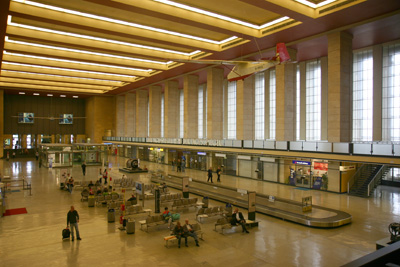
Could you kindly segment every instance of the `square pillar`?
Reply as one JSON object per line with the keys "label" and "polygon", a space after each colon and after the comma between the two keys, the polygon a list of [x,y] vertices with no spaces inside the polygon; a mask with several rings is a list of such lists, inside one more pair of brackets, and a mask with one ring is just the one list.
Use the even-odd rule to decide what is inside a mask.
{"label": "square pillar", "polygon": [[219,68],[210,68],[207,72],[207,139],[222,139],[223,137],[223,90],[224,74],[224,70]]}
{"label": "square pillar", "polygon": [[184,78],[184,88],[183,86],[184,94],[184,138],[193,139],[198,138],[198,99],[199,77],[196,75],[186,75]]}
{"label": "square pillar", "polygon": [[276,68],[276,136],[276,141],[294,141],[296,138],[296,66],[293,64],[285,64],[281,65],[277,65]]}
{"label": "square pillar", "polygon": [[156,137],[161,137],[161,96],[162,98],[161,90],[161,86],[152,86],[150,87],[149,96],[149,117],[150,115],[149,121],[150,125],[149,126],[149,137],[158,138]]}
{"label": "square pillar", "polygon": [[164,94],[164,136],[167,138],[179,138],[179,95],[178,82],[174,81],[167,81],[165,85]]}
{"label": "square pillar", "polygon": [[120,136],[118,137],[124,136],[124,130],[125,110],[125,96],[116,96],[116,102],[115,106],[116,110],[115,114],[116,116],[115,122],[116,120],[116,128],[115,133],[116,131],[116,136]]}
{"label": "square pillar", "polygon": [[135,137],[136,131],[136,94],[131,93],[127,93],[125,96],[125,110],[124,131],[125,137]]}
{"label": "square pillar", "polygon": [[236,90],[236,139],[241,140],[254,140],[254,125],[255,119],[254,112],[255,98],[254,100],[255,92],[255,76],[253,75],[245,79],[237,81]]}
{"label": "square pillar", "polygon": [[147,137],[148,117],[147,119],[148,113],[148,91],[146,90],[137,90],[136,93],[136,136],[139,137]]}
{"label": "square pillar", "polygon": [[351,142],[351,99],[352,63],[352,37],[350,34],[343,32],[328,33],[328,96],[329,100],[328,111],[328,129],[327,138],[329,142]]}

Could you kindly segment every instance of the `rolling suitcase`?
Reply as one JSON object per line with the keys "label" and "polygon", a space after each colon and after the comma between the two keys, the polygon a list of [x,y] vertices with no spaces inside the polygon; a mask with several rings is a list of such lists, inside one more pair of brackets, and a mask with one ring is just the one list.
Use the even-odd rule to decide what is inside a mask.
{"label": "rolling suitcase", "polygon": [[67,229],[63,229],[62,232],[62,237],[63,241],[65,239],[69,239],[70,237],[70,232],[69,228],[65,228]]}

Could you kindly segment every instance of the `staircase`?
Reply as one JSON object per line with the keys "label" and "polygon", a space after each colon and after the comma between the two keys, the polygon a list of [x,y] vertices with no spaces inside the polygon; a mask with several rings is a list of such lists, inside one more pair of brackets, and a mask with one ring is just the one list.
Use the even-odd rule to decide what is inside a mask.
{"label": "staircase", "polygon": [[377,165],[364,164],[357,172],[352,179],[353,179],[353,184],[350,186],[349,195],[357,196],[362,197],[369,197],[371,193],[376,187],[376,186],[380,184],[382,178],[388,170],[387,166],[381,165]]}

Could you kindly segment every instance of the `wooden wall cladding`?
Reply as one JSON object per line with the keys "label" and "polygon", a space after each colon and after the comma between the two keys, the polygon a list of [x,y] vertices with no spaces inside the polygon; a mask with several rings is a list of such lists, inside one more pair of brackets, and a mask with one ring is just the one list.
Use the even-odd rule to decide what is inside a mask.
{"label": "wooden wall cladding", "polygon": [[[51,97],[31,96],[17,95],[4,95],[4,134],[85,134],[85,119],[74,119],[72,125],[64,124],[59,124],[59,118],[60,114],[73,114],[73,117],[85,117],[85,100],[83,99]],[[18,123],[18,113],[23,112],[33,112],[35,117],[33,124],[28,124]],[[54,117],[54,120],[36,118],[38,117]]]}

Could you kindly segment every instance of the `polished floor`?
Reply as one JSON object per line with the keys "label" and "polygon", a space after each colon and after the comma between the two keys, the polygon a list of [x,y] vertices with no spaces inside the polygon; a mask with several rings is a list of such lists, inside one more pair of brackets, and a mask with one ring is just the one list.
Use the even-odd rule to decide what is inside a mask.
{"label": "polished floor", "polygon": [[[264,193],[295,200],[311,195],[314,204],[349,212],[353,217],[352,224],[333,229],[321,229],[311,228],[264,215],[256,214],[260,224],[258,228],[250,229],[250,234],[243,234],[240,229],[223,235],[214,231],[214,224],[218,218],[209,218],[200,225],[205,233],[204,241],[200,241],[200,247],[196,247],[194,241],[189,239],[189,247],[178,248],[176,244],[167,249],[162,238],[170,233],[166,226],[161,226],[157,229],[150,229],[148,233],[139,230],[140,226],[136,222],[136,233],[130,236],[118,229],[119,223],[107,223],[107,209],[103,207],[88,208],[87,202],[81,202],[80,190],[75,190],[72,194],[58,189],[60,178],[60,169],[39,168],[35,159],[17,159],[10,161],[0,161],[1,173],[16,179],[24,177],[32,183],[32,195],[25,191],[7,193],[6,201],[9,209],[26,207],[28,214],[0,217],[0,266],[192,266],[339,266],[374,251],[376,241],[389,235],[387,228],[390,222],[400,222],[400,193],[398,189],[380,187],[374,198],[365,199],[339,194],[311,190],[307,191],[299,190],[289,186],[222,175],[222,184]],[[79,225],[82,241],[62,241],[61,232],[66,225],[66,214],[72,204],[80,214]],[[75,180],[96,180],[100,167],[87,167],[87,175],[83,177],[80,166],[74,166],[71,171]],[[110,174],[114,179],[122,176],[117,167],[124,165],[126,158],[110,157],[112,166]],[[181,220],[188,219],[194,223],[196,211],[193,207],[189,209],[181,211]],[[141,165],[153,170],[160,169],[171,172],[171,167],[142,161]],[[185,173],[194,179],[206,180],[206,173],[187,169]],[[128,174],[136,180],[148,181],[148,175]],[[154,210],[154,200],[146,200],[145,207]],[[210,206],[224,204],[210,200]],[[143,219],[146,215],[136,215],[136,221]]]}

